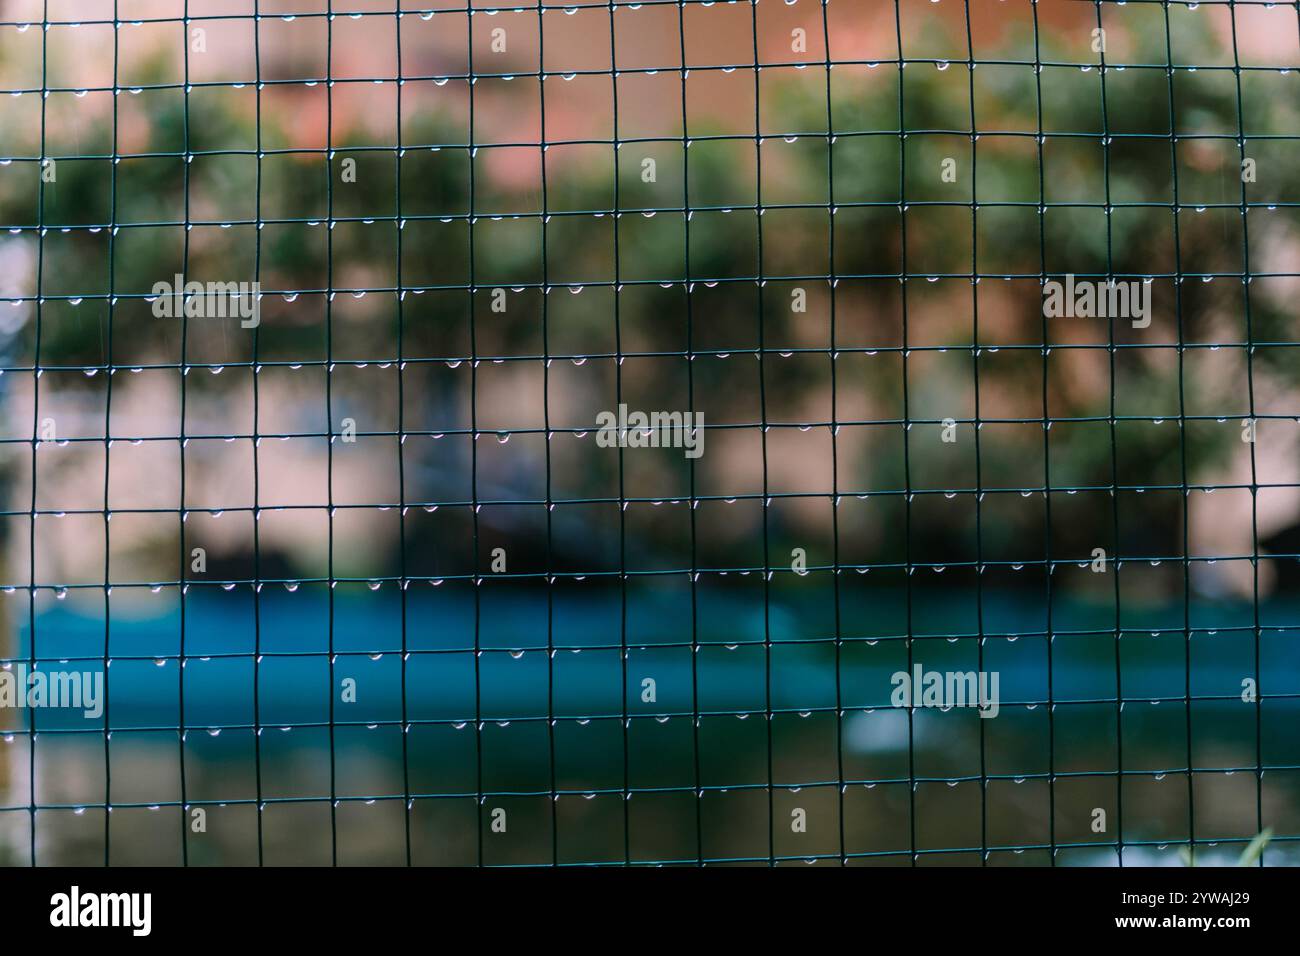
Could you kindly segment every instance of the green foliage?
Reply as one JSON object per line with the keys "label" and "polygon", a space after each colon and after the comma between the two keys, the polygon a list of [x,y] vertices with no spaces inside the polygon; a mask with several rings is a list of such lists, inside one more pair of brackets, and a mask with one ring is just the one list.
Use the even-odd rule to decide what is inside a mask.
{"label": "green foliage", "polygon": [[[1273,828],[1266,828],[1252,839],[1242,851],[1235,866],[1242,867],[1257,866],[1263,853],[1273,836]],[[1185,866],[1197,866],[1195,855],[1190,848],[1182,848],[1181,857]]]}
{"label": "green foliage", "polygon": [[[692,144],[626,144],[614,163],[546,154],[547,211],[606,211],[602,216],[551,215],[544,234],[538,217],[493,219],[493,212],[541,213],[541,178],[484,146],[471,156],[451,116],[426,112],[403,128],[404,153],[341,147],[332,158],[294,150],[284,111],[263,110],[258,128],[256,93],[153,96],[146,158],[60,163],[58,183],[46,189],[45,225],[120,222],[113,243],[104,231],[51,234],[45,245],[45,294],[140,296],[187,265],[191,278],[259,278],[268,294],[333,287],[387,289],[428,286],[430,295],[410,298],[402,317],[407,355],[462,356],[470,261],[479,285],[562,284],[629,283],[618,304],[618,332],[652,351],[753,351],[761,338],[767,349],[829,348],[829,300],[823,275],[836,273],[836,346],[880,349],[867,374],[842,374],[840,405],[881,420],[974,417],[970,385],[979,362],[981,414],[1030,420],[1032,427],[981,432],[982,481],[996,485],[999,468],[1026,486],[1043,480],[1041,417],[1108,416],[1114,396],[1133,395],[1176,418],[1186,391],[1170,349],[1119,349],[1112,358],[1103,346],[1244,339],[1245,303],[1241,282],[1157,281],[1156,321],[1144,332],[1095,320],[1043,320],[1039,275],[1240,272],[1244,239],[1237,209],[1171,212],[1175,180],[1180,203],[1240,203],[1237,143],[1168,135],[1212,130],[1235,135],[1237,92],[1221,71],[1099,70],[914,64],[835,67],[820,85],[804,75],[772,87],[763,112],[763,128],[808,135],[765,135],[757,162],[752,141],[713,138],[719,129],[692,128]],[[906,466],[896,436],[877,429],[864,449],[840,465],[856,488],[896,489],[910,480],[973,488],[975,472],[952,473],[942,444],[921,440],[918,424]],[[78,310],[48,306],[40,334],[41,362],[74,366],[109,362],[108,309],[88,301]],[[1109,484],[1114,437],[1103,428],[1050,436],[1061,482]],[[695,363],[696,382],[712,397],[710,421],[754,421],[754,384],[732,361]],[[1275,95],[1294,82],[1243,76],[1248,132],[1295,131],[1298,98]],[[831,388],[828,367],[768,357],[762,367],[768,395],[813,395],[807,407],[824,408]],[[591,294],[568,312],[565,331],[576,352],[614,346],[611,300]],[[1124,446],[1127,474],[1158,474],[1178,465],[1184,445],[1174,424]],[[16,162],[0,184],[0,224],[31,226],[39,168]],[[1258,341],[1286,340],[1286,300],[1261,282],[1250,295],[1251,330]],[[684,312],[684,302],[630,290],[688,276],[695,285],[693,330],[666,335],[663,309]],[[1079,356],[1058,348],[1043,384],[1043,333],[1051,344],[1090,342],[1107,369],[1095,388],[1074,384]],[[1251,214],[1252,267],[1296,236],[1283,215]],[[305,348],[307,319],[271,319],[260,333],[264,355],[288,357]],[[144,363],[177,346],[172,331],[115,340],[114,364]],[[1185,449],[1191,470],[1222,460],[1239,436],[1233,423],[1218,437],[1188,436]],[[391,296],[366,311],[376,355],[391,354],[398,321]],[[538,353],[532,325],[503,320],[491,347],[502,355]],[[986,533],[1027,540],[1041,538],[1042,507],[1035,502]],[[1260,170],[1270,196],[1300,191],[1300,167],[1278,158]],[[1279,348],[1257,354],[1257,370],[1292,379],[1296,367]],[[1163,36],[1135,37],[1134,63],[1164,63]],[[641,157],[654,149],[661,159],[658,191],[639,181]],[[30,322],[11,348],[20,362],[31,361],[36,332]],[[1177,510],[1153,516],[1155,536],[1176,541]],[[788,308],[791,289],[806,286],[814,306],[801,315]],[[228,343],[206,361],[247,359],[248,345]],[[898,349],[952,346],[947,354],[911,353],[906,384]],[[944,539],[952,528],[921,516],[916,533]],[[335,128],[336,143],[360,144],[364,129]],[[944,183],[938,170],[956,159],[957,182]],[[370,219],[325,229],[330,215]],[[971,270],[1018,278],[968,281]],[[611,217],[615,179],[625,211]],[[1214,39],[1207,34],[1194,40],[1208,58]],[[341,178],[348,160],[356,162],[356,183]],[[1084,544],[1064,528],[1062,547]],[[262,146],[265,159],[233,154]],[[1081,204],[1038,211],[1039,202]],[[981,338],[971,337],[978,305]],[[177,154],[199,153],[188,167]],[[1111,212],[1090,206],[1110,198]]]}

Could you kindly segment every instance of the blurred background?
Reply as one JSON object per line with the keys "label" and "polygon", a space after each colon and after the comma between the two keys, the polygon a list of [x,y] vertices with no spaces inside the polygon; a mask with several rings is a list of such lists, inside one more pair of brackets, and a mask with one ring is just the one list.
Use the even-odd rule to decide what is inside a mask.
{"label": "blurred background", "polygon": [[[807,862],[829,864],[1145,864],[1234,861],[1244,841],[1270,826],[1266,864],[1300,863],[1300,599],[1300,364],[1297,360],[1300,12],[1296,4],[1183,4],[1005,0],[598,4],[513,11],[395,0],[0,0],[0,483],[5,660],[108,672],[108,713],[0,712],[0,859],[12,864]],[[1152,324],[1042,318],[1042,275],[1139,276],[1152,284]],[[930,670],[998,670],[1002,713],[893,709],[890,676],[913,661]],[[261,324],[155,318],[150,290],[180,272],[193,281],[261,282]],[[595,417],[618,406],[703,413],[706,451],[598,448]],[[1109,69],[1092,48],[1100,14]]]}

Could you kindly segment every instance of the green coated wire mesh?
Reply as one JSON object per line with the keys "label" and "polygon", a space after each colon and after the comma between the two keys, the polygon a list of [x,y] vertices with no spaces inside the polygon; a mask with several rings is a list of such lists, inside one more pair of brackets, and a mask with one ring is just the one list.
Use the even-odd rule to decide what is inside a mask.
{"label": "green coated wire mesh", "polygon": [[445,0],[0,0],[0,303],[5,629],[0,690],[0,859],[15,865],[169,863],[1110,865],[1231,861],[1263,831],[1259,864],[1296,863],[1300,829],[1300,379],[1294,323],[1299,264],[1300,3],[1234,0],[654,0],[498,6]]}

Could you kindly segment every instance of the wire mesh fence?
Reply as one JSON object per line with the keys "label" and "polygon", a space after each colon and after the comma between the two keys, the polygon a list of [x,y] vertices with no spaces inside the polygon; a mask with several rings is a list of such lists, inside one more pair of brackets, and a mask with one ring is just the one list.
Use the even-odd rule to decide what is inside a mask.
{"label": "wire mesh fence", "polygon": [[1236,861],[1295,863],[1300,829],[1300,602],[1300,414],[1294,329],[1300,189],[1300,3],[1082,0],[646,1],[517,6],[314,0],[12,0],[0,4],[0,321],[3,325],[5,662],[0,677],[0,852],[8,863],[875,864],[1114,864]]}

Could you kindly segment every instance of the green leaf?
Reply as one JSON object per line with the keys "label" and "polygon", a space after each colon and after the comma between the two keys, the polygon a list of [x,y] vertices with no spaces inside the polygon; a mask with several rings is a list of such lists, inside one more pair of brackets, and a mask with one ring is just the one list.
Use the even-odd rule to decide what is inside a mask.
{"label": "green leaf", "polygon": [[1264,849],[1271,840],[1273,833],[1272,828],[1267,828],[1251,840],[1251,841],[1243,851],[1236,866],[1243,867],[1256,865]]}

